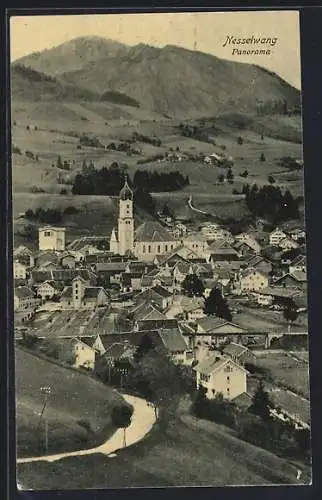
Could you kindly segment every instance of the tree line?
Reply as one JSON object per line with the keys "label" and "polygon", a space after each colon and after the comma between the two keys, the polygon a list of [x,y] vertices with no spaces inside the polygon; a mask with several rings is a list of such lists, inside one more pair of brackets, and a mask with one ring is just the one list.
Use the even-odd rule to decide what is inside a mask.
{"label": "tree line", "polygon": [[290,191],[288,190],[283,194],[281,189],[272,185],[265,185],[259,188],[255,183],[251,187],[247,184],[242,187],[242,192],[245,196],[246,204],[253,216],[258,217],[263,217],[273,224],[277,224],[290,219],[298,219],[300,215],[299,212],[299,198],[294,198]]}

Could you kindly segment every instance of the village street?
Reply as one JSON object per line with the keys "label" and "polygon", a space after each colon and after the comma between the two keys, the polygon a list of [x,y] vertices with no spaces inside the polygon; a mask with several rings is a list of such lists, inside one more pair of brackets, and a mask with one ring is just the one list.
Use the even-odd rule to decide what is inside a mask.
{"label": "village street", "polygon": [[126,430],[126,439],[124,444],[124,429],[118,429],[106,442],[99,446],[91,449],[77,450],[69,452],[37,457],[32,457],[18,458],[16,463],[27,463],[41,461],[53,462],[64,458],[76,456],[96,454],[99,453],[106,455],[110,455],[120,449],[131,445],[139,441],[149,432],[156,420],[154,409],[143,399],[128,395],[123,395],[124,399],[135,408],[134,409],[130,425]]}

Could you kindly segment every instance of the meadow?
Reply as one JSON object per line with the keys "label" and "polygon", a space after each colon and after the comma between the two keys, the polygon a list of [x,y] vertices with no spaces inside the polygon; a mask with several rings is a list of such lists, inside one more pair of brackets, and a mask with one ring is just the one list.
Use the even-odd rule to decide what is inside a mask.
{"label": "meadow", "polygon": [[16,347],[16,421],[18,456],[36,455],[44,453],[44,419],[40,419],[39,415],[42,410],[44,402],[44,397],[40,390],[41,386],[50,386],[52,390],[45,412],[48,423],[48,452],[69,451],[78,447],[82,449],[102,442],[110,435],[114,433],[115,429],[111,421],[111,412],[113,407],[118,404],[127,404],[118,393],[87,375],[75,370],[64,368],[54,363],[38,357]]}

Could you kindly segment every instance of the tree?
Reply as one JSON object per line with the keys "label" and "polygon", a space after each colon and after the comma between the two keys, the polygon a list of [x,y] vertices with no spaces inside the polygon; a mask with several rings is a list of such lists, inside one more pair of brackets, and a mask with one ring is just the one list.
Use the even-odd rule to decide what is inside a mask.
{"label": "tree", "polygon": [[125,405],[118,405],[114,407],[113,407],[111,415],[112,423],[118,428],[123,428],[124,432],[124,436],[123,445],[125,448],[126,444],[126,428],[130,426],[131,422],[131,418],[133,413],[133,408],[128,405],[123,404]]}
{"label": "tree", "polygon": [[57,162],[56,164],[57,168],[58,168],[62,169],[63,167],[63,163],[61,157],[62,156],[58,156]]}
{"label": "tree", "polygon": [[233,183],[234,176],[231,168],[229,168],[227,172],[226,178],[227,176],[227,181],[231,183],[232,181]]}
{"label": "tree", "polygon": [[260,417],[264,422],[270,421],[271,417],[270,415],[270,411],[274,406],[270,399],[268,394],[264,388],[263,382],[261,379],[258,387],[252,398],[252,403],[249,409],[250,412]]}
{"label": "tree", "polygon": [[283,310],[283,315],[285,319],[288,323],[288,332],[290,332],[291,328],[291,324],[295,322],[299,314],[297,310],[297,308],[294,302],[289,302],[288,306]]}
{"label": "tree", "polygon": [[221,183],[225,182],[224,181],[224,175],[222,174],[221,173],[218,177],[218,181]]}
{"label": "tree", "polygon": [[268,181],[270,184],[274,184],[275,182],[275,178],[271,175],[268,176]]}
{"label": "tree", "polygon": [[237,140],[238,144],[241,145],[242,145],[244,141],[242,137],[240,135]]}
{"label": "tree", "polygon": [[150,336],[148,334],[143,336],[139,345],[135,353],[134,358],[137,361],[141,360],[146,354],[153,350],[154,346]]}
{"label": "tree", "polygon": [[242,177],[246,177],[244,178],[248,177],[248,172],[246,169],[244,172],[240,174],[241,176]]}
{"label": "tree", "polygon": [[198,296],[199,297],[203,295],[204,291],[204,286],[202,282],[198,277],[196,274],[190,274],[188,275],[187,275],[182,283],[182,288],[185,293],[190,297],[194,296]]}
{"label": "tree", "polygon": [[226,299],[224,299],[221,292],[218,287],[214,287],[211,291],[209,295],[205,301],[205,306],[204,310],[207,315],[215,315],[228,321],[232,321],[232,315],[228,305]]}
{"label": "tree", "polygon": [[266,157],[265,157],[264,153],[261,153],[260,157],[260,161],[262,162],[266,161]]}

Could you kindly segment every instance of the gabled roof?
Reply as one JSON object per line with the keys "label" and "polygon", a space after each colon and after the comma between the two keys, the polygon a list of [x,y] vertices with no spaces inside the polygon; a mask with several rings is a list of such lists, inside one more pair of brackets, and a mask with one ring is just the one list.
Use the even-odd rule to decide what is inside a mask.
{"label": "gabled roof", "polygon": [[241,371],[247,374],[248,372],[243,367],[236,363],[230,358],[226,357],[218,357],[218,354],[212,353],[202,359],[202,361],[197,364],[194,368],[194,370],[206,375],[214,373],[228,364],[232,364],[236,367]]}
{"label": "gabled roof", "polygon": [[137,321],[156,320],[161,320],[166,319],[165,315],[149,302],[144,302],[146,303],[141,304],[133,311],[134,315],[134,319]]}
{"label": "gabled roof", "polygon": [[258,274],[266,278],[267,278],[267,275],[262,271],[255,268],[248,268],[242,271],[241,272],[241,278],[244,278],[248,276],[253,274],[254,273]]}
{"label": "gabled roof", "polygon": [[248,348],[240,344],[237,344],[232,342],[224,347],[223,352],[225,354],[234,357],[238,357],[248,351]]}
{"label": "gabled roof", "polygon": [[299,265],[299,264],[306,265],[306,262],[307,260],[305,255],[301,255],[301,254],[294,258],[290,265],[292,266]]}
{"label": "gabled roof", "polygon": [[274,286],[269,286],[257,292],[258,294],[263,295],[270,295],[274,297],[292,298],[300,294],[301,290],[299,289],[289,288]]}
{"label": "gabled roof", "polygon": [[21,245],[13,249],[13,255],[16,256],[21,255],[25,255],[32,256],[33,254],[33,252],[28,248],[25,246]]}
{"label": "gabled roof", "polygon": [[164,345],[169,352],[184,351],[188,348],[183,337],[178,328],[173,328],[171,329],[161,329],[159,330],[159,334]]}
{"label": "gabled roof", "polygon": [[85,290],[83,299],[97,299],[98,295],[102,290],[107,297],[107,293],[104,288],[100,287],[86,287]]}
{"label": "gabled roof", "polygon": [[165,241],[166,242],[170,241],[174,241],[173,236],[160,224],[156,222],[148,221],[140,225],[135,232],[135,241],[142,242],[148,242],[152,241],[159,242]]}
{"label": "gabled roof", "polygon": [[69,250],[78,251],[85,247],[85,246],[90,245],[95,247],[101,250],[109,249],[109,239],[108,237],[98,236],[87,236],[77,239],[76,239],[69,244],[68,248]]}
{"label": "gabled roof", "polygon": [[[216,329],[223,326],[227,325],[227,327],[232,327],[236,328],[241,331],[246,331],[240,325],[230,322],[222,318],[221,318],[214,316],[208,316],[204,317],[197,320],[197,324],[200,325],[207,335],[208,332],[211,333]],[[230,333],[227,328],[227,334]]]}

